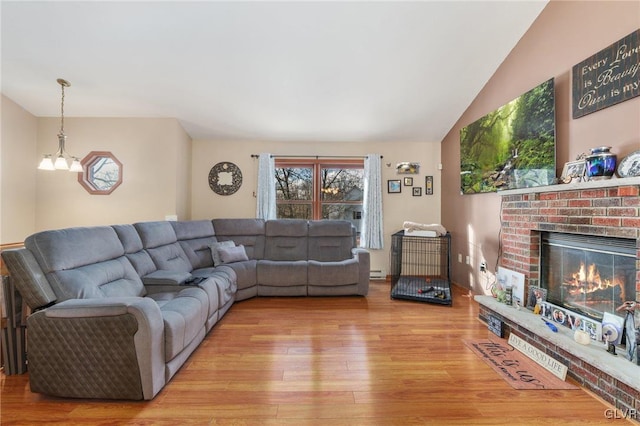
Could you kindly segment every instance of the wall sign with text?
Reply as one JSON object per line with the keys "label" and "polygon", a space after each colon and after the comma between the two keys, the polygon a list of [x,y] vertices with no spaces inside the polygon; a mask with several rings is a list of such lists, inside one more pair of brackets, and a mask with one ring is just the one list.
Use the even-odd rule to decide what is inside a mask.
{"label": "wall sign with text", "polygon": [[573,79],[573,115],[574,119],[630,99],[640,95],[640,28],[573,67],[572,73]]}

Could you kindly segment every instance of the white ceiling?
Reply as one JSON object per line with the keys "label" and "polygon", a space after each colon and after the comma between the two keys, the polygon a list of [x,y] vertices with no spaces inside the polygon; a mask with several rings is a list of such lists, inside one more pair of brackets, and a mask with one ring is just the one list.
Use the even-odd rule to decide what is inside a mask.
{"label": "white ceiling", "polygon": [[65,117],[176,117],[193,139],[219,140],[338,141],[441,141],[545,6],[547,0],[523,1],[323,2],[217,2],[210,1],[74,2],[63,1],[23,2],[1,1],[2,93],[36,116],[60,116],[60,87],[55,80],[61,76],[72,84],[66,91]]}

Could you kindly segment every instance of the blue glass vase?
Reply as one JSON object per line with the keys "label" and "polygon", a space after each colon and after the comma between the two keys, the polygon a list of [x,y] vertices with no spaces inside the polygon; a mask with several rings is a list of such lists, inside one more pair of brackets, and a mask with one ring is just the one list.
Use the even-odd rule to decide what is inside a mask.
{"label": "blue glass vase", "polygon": [[602,146],[604,147],[593,148],[590,150],[592,154],[585,158],[586,166],[586,175],[588,180],[598,180],[609,179],[613,176],[616,169],[617,159],[617,155],[610,152],[611,147]]}

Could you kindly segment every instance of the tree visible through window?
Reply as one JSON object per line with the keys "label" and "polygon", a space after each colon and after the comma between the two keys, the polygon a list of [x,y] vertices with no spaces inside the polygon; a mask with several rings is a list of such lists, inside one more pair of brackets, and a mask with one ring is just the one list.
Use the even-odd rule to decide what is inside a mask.
{"label": "tree visible through window", "polygon": [[275,166],[277,214],[277,218],[318,219],[339,219],[351,221],[358,230],[362,214],[364,168],[362,160],[344,160],[336,161],[314,160],[292,160],[276,159]]}

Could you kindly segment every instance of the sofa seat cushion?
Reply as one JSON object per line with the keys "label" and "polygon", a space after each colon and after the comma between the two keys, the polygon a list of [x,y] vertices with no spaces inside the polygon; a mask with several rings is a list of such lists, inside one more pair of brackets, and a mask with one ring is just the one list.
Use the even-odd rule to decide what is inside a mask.
{"label": "sofa seat cushion", "polygon": [[218,290],[220,307],[221,308],[225,306],[230,302],[231,302],[235,299],[235,295],[237,291],[237,285],[235,279],[231,280],[227,277],[227,274],[219,273],[211,276],[208,278],[214,281]]}
{"label": "sofa seat cushion", "polygon": [[213,268],[203,268],[193,271],[192,274],[195,277],[204,277],[209,278],[198,285],[206,289],[207,293],[211,292],[210,288],[213,289],[217,292],[218,304],[218,309],[228,304],[228,302],[235,299],[235,294],[237,290],[237,277],[235,271],[226,265]]}
{"label": "sofa seat cushion", "polygon": [[256,276],[257,262],[256,260],[246,260],[248,261],[237,262],[233,263],[225,264],[225,267],[232,269],[235,273],[237,278],[237,289],[240,290],[252,287],[257,284]]}
{"label": "sofa seat cushion", "polygon": [[287,287],[299,285],[306,285],[307,281],[307,261],[300,260],[298,261],[285,261],[259,260],[257,267],[257,280],[259,285],[263,285],[281,287]]}
{"label": "sofa seat cushion", "polygon": [[202,289],[195,287],[189,287],[177,292],[171,292],[151,294],[149,297],[156,301],[160,309],[164,321],[165,354],[166,362],[172,359],[177,355],[195,339],[201,334],[207,320],[209,301],[206,294]]}
{"label": "sofa seat cushion", "polygon": [[357,284],[359,281],[359,265],[357,259],[350,259],[345,261],[335,262],[322,262],[310,260],[308,263],[308,284],[316,286],[330,286]]}
{"label": "sofa seat cushion", "polygon": [[220,298],[220,292],[217,283],[212,279],[206,279],[198,283],[197,287],[205,291],[207,295],[209,303],[209,317],[212,317],[215,313],[217,321],[217,313],[221,305]]}

